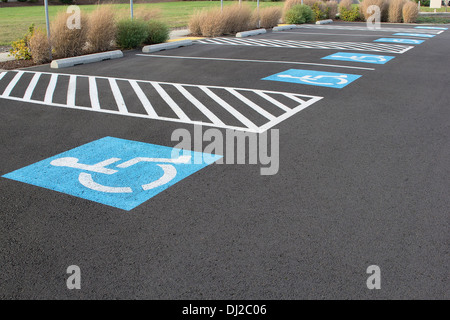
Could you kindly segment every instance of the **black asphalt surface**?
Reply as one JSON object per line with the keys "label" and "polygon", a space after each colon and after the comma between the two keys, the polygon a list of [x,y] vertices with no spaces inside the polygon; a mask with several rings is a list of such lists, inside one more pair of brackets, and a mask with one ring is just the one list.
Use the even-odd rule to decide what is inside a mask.
{"label": "black asphalt surface", "polygon": [[[402,54],[378,53],[396,57],[385,65],[319,59],[342,50],[329,50],[198,44],[155,54],[159,55],[302,62],[373,68],[368,70],[309,65],[207,60],[194,60],[139,56],[140,51],[129,51],[120,59],[62,69],[52,69],[47,65],[26,70],[190,84],[269,90],[319,96],[324,98],[274,127],[279,130],[280,166],[278,175],[260,176],[260,165],[211,165],[190,176],[130,211],[126,211],[54,191],[0,177],[1,216],[0,221],[0,299],[450,299],[449,252],[450,84],[449,75],[450,29]],[[193,129],[194,125],[61,108],[0,98],[1,131],[0,136],[0,176],[106,136],[175,147],[170,135],[177,128]],[[370,42],[381,37],[395,37],[392,32],[298,29],[281,33],[268,33],[251,39]],[[356,74],[363,76],[343,89],[259,80],[287,69],[299,69]],[[78,265],[81,269],[82,290],[67,290],[68,265]],[[370,264],[381,267],[381,290],[369,290],[366,284]],[[55,101],[64,99],[58,95],[65,90],[55,90]],[[388,25],[400,29],[412,26]]]}

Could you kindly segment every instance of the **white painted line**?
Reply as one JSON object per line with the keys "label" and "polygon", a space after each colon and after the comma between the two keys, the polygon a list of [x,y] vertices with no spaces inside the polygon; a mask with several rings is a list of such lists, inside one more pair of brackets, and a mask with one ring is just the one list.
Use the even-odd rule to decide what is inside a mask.
{"label": "white painted line", "polygon": [[23,98],[25,100],[30,100],[33,92],[41,75],[40,73],[35,73],[30,83],[27,88]]}
{"label": "white painted line", "polygon": [[4,91],[2,95],[4,97],[5,97],[9,96],[11,92],[17,83],[20,79],[24,72],[23,71],[19,71],[14,77]]}
{"label": "white painted line", "polygon": [[295,108],[290,112],[284,114],[272,121],[260,127],[258,133],[262,133],[280,123],[285,120],[304,109],[318,101],[324,98],[322,97],[315,97]]}
{"label": "white painted line", "polygon": [[[17,101],[24,101],[39,104],[86,111],[92,111],[111,114],[130,116],[138,118],[159,120],[194,125],[199,125],[250,132],[260,133],[280,122],[279,117],[273,115],[264,108],[274,105],[285,111],[282,115],[282,119],[292,115],[300,108],[307,106],[316,101],[320,100],[322,97],[294,93],[215,86],[210,86],[137,80],[118,78],[98,77],[83,75],[63,74],[27,71],[23,72],[34,76],[29,81],[25,98],[6,96],[1,98]],[[128,112],[125,104],[128,98],[122,95],[118,85],[118,80],[129,83],[148,107],[147,101],[157,97],[162,98],[180,118],[159,116],[152,110],[149,114]],[[92,101],[82,106],[76,106],[74,101],[76,94],[82,94],[75,89],[78,78],[89,78],[89,94]],[[69,78],[67,98],[64,103],[53,103],[53,97],[59,75]],[[236,102],[235,98],[242,101],[240,108],[248,110],[252,109],[269,120],[258,126],[251,119],[257,115],[245,116],[230,105]],[[112,110],[101,109],[97,97],[112,93],[119,108]],[[209,118],[212,122],[192,120],[185,114],[182,108],[189,108],[190,103]],[[217,105],[224,109],[229,116],[233,116],[240,122],[238,126],[227,125],[221,117],[228,117],[221,113],[215,114],[214,109],[209,110],[209,105]],[[47,74],[51,75],[47,88],[41,88],[34,83],[38,78],[37,74]],[[45,101],[32,99],[30,95],[38,89],[45,92]],[[142,90],[139,83],[146,83],[152,85],[157,92],[150,94]],[[299,105],[292,109],[283,104],[283,97],[296,101]],[[108,80],[110,88],[97,88],[96,78]],[[175,97],[184,98],[183,103],[179,105],[168,95],[173,93]],[[261,97],[253,102],[251,97],[246,96],[246,92]],[[173,89],[169,92],[164,90],[166,86]],[[10,75],[17,76],[16,71],[11,71]],[[188,88],[195,88],[196,90],[190,92]],[[42,76],[38,79],[46,83]],[[6,85],[12,80],[5,80]],[[12,84],[9,88],[14,91]],[[224,100],[231,99],[229,103]],[[134,104],[136,100],[132,100]]]}
{"label": "white painted line", "polygon": [[100,109],[100,105],[98,97],[98,93],[96,81],[95,77],[91,76],[89,76],[89,93],[90,97],[91,105],[93,109],[98,110]]}
{"label": "white painted line", "polygon": [[291,61],[284,61],[262,60],[241,59],[223,58],[197,57],[179,56],[154,55],[137,54],[137,56],[150,57],[168,58],[177,59],[182,59],[205,60],[225,61],[244,62],[253,62],[266,63],[289,64],[311,65],[332,67],[341,68],[347,68],[364,70],[368,70],[372,71],[376,69],[373,68],[359,67],[343,65],[326,64]]}
{"label": "white painted line", "polygon": [[220,105],[231,114],[248,128],[254,130],[258,130],[258,127],[251,121],[234,108],[231,106],[229,104],[219,97],[208,88],[204,86],[200,86],[200,90],[201,89],[216,102]]}
{"label": "white painted line", "polygon": [[289,108],[280,102],[276,100],[264,93],[260,91],[256,91],[254,92],[270,102],[286,112],[290,112],[292,109]]}
{"label": "white painted line", "polygon": [[159,84],[155,82],[150,82],[163,99],[172,109],[179,118],[180,119],[186,121],[190,121],[189,117],[185,114],[182,110],[175,102]]}
{"label": "white painted line", "polygon": [[108,78],[112,91],[114,97],[120,113],[126,114],[128,111],[127,109],[121,93],[116,81],[116,79]]}
{"label": "white painted line", "polygon": [[47,88],[44,100],[44,102],[50,104],[52,103],[54,91],[57,83],[58,74],[52,74]]}
{"label": "white painted line", "polygon": [[215,124],[218,125],[224,125],[224,123],[205,106],[197,99],[195,97],[179,84],[175,84],[174,87],[176,88],[192,103],[210,120]]}
{"label": "white painted line", "polygon": [[346,34],[330,33],[326,33],[306,32],[286,31],[280,31],[276,33],[281,33],[295,35],[324,35],[343,36],[361,36],[380,37],[384,37],[387,35],[385,34],[377,34],[379,35],[373,34]]}
{"label": "white painted line", "polygon": [[140,100],[142,104],[148,115],[153,116],[151,117],[156,117],[158,116],[152,105],[138,84],[136,80],[131,80],[129,81],[136,94]]}
{"label": "white painted line", "polygon": [[257,112],[269,120],[274,120],[276,117],[271,114],[257,105],[253,102],[238,92],[234,89],[227,89],[227,91],[234,95],[236,97]]}
{"label": "white painted line", "polygon": [[1,72],[0,75],[0,81],[2,79],[7,72]]}
{"label": "white painted line", "polygon": [[75,102],[76,86],[76,77],[77,76],[74,75],[70,76],[67,94],[67,105],[70,106],[75,106]]}

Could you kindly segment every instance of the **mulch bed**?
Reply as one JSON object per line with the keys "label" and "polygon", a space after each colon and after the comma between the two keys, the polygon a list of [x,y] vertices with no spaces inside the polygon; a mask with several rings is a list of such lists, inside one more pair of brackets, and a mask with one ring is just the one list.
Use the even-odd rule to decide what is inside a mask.
{"label": "mulch bed", "polygon": [[34,60],[11,60],[13,61],[0,62],[0,69],[7,70],[11,70],[21,68],[29,67],[37,65],[32,61]]}

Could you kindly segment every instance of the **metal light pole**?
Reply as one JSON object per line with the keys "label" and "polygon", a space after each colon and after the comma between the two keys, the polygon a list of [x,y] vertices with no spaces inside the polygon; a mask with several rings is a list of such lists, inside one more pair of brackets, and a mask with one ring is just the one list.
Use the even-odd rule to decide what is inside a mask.
{"label": "metal light pole", "polygon": [[131,17],[131,21],[133,18],[133,0],[130,0],[130,5]]}
{"label": "metal light pole", "polygon": [[49,50],[49,54],[50,62],[52,59],[52,52],[50,38],[50,27],[49,22],[48,5],[48,0],[44,0],[45,9],[46,23],[46,28],[48,40],[50,46]]}

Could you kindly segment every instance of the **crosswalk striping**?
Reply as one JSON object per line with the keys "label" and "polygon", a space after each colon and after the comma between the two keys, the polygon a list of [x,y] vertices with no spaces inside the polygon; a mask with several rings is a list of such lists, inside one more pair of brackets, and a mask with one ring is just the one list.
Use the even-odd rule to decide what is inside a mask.
{"label": "crosswalk striping", "polygon": [[196,40],[197,43],[206,44],[229,45],[259,46],[264,47],[287,48],[325,49],[340,50],[346,50],[369,51],[377,52],[396,53],[402,54],[414,47],[412,46],[406,45],[379,43],[348,42],[311,41],[282,40],[274,39],[258,39],[236,38],[224,38],[221,37],[217,38]]}
{"label": "crosswalk striping", "polygon": [[297,28],[318,29],[322,29],[345,30],[351,30],[364,31],[387,32],[403,32],[426,33],[439,34],[444,30],[438,30],[426,29],[422,30],[414,28],[390,28],[386,27],[376,28],[358,27],[348,26],[339,26],[333,25],[335,26],[317,25],[310,25],[304,24],[306,25],[298,25]]}
{"label": "crosswalk striping", "polygon": [[[323,97],[294,93],[216,86],[173,83],[95,76],[26,71],[5,71],[0,74],[0,88],[6,88],[0,94],[0,98],[75,109],[184,123],[201,125],[259,133],[266,131],[277,124],[316,102]],[[89,95],[76,88],[80,81],[84,81],[88,85]],[[171,110],[173,117],[161,114],[162,109]],[[204,117],[196,120],[194,109]],[[142,113],[133,112],[138,106],[142,109]],[[20,79],[22,83],[28,81],[22,86],[17,86]],[[135,99],[130,99],[131,93],[135,94]],[[58,100],[66,103],[55,102],[56,95]],[[124,91],[127,84],[128,91]],[[63,89],[57,92],[56,88]]]}

